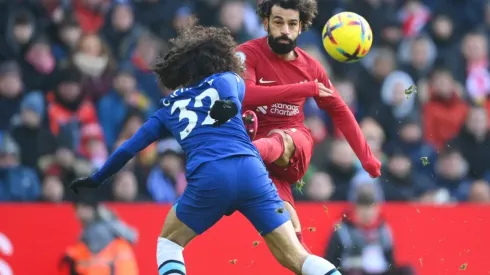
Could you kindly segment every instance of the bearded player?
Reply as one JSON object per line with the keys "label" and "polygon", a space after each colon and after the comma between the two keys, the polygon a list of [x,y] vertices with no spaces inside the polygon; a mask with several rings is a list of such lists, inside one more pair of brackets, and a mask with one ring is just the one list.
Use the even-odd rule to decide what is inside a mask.
{"label": "bearded player", "polygon": [[246,42],[238,47],[237,53],[245,65],[246,94],[243,102],[244,122],[251,137],[266,165],[271,178],[277,187],[280,196],[290,214],[298,238],[308,251],[303,241],[301,226],[293,204],[292,185],[301,180],[309,165],[314,145],[310,130],[305,127],[303,108],[307,98],[313,97],[320,108],[329,114],[346,139],[361,162],[364,169],[374,178],[380,176],[381,164],[373,155],[352,113],[336,91],[321,65],[304,51],[296,47],[296,38],[310,27],[317,12],[317,4],[315,0],[266,0],[258,5],[258,12],[268,36]]}

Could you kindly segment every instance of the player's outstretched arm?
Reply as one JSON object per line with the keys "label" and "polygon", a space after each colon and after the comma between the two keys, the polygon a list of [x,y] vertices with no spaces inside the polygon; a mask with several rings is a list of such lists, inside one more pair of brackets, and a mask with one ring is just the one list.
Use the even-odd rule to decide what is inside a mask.
{"label": "player's outstretched arm", "polygon": [[363,167],[372,177],[376,177],[380,176],[380,172],[381,164],[373,154],[356,120],[353,114],[330,82],[323,80],[322,83],[328,88],[335,92],[330,97],[314,97],[319,107],[330,115],[335,125],[342,133],[361,162]]}
{"label": "player's outstretched arm", "polygon": [[[292,100],[318,96],[319,92],[317,85],[313,82],[301,83],[285,85],[265,86],[256,85],[256,68],[265,64],[260,62],[253,51],[246,46],[242,45],[236,50],[244,55],[245,73],[245,77],[246,93],[243,101],[243,105],[248,106],[258,106],[272,104],[276,103],[281,100],[286,98]],[[266,81],[274,81],[274,79],[266,79]]]}
{"label": "player's outstretched arm", "polygon": [[246,90],[245,97],[243,103],[246,106],[259,106],[264,105],[273,104],[285,99],[292,100],[298,99],[318,96],[319,91],[317,86],[314,82],[310,82],[294,84],[285,85],[269,86],[260,86],[255,84],[255,82],[249,79],[245,79],[246,86]]}
{"label": "player's outstretched arm", "polygon": [[153,116],[145,122],[139,130],[129,139],[122,144],[109,158],[99,171],[93,174],[91,178],[95,183],[102,184],[107,179],[117,172],[131,159],[139,152],[151,144],[159,139],[160,135],[163,131],[164,126],[162,124],[157,118]]}

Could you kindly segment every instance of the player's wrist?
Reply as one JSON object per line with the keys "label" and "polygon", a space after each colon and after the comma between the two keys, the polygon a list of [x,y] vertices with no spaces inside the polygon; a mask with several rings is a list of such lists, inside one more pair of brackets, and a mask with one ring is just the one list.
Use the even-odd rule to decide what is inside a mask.
{"label": "player's wrist", "polygon": [[316,97],[320,95],[320,91],[317,82],[307,82],[308,86],[309,85],[311,86],[307,88],[309,89],[305,89],[306,92],[311,93],[307,95],[310,97]]}

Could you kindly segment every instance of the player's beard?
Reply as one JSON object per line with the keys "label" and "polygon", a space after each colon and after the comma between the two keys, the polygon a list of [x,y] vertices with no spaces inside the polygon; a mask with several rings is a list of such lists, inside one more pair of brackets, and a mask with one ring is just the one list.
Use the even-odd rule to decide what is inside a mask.
{"label": "player's beard", "polygon": [[[270,47],[273,52],[279,55],[284,55],[289,53],[295,49],[296,45],[296,41],[291,39],[288,37],[284,35],[277,37],[273,37],[269,32],[268,37],[268,43]],[[288,42],[289,43],[284,43],[279,41],[281,40],[287,40]]]}

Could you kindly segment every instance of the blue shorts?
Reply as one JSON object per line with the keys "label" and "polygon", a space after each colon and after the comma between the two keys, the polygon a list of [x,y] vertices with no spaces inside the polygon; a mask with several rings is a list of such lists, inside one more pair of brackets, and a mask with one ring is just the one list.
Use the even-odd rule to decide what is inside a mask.
{"label": "blue shorts", "polygon": [[288,212],[284,207],[284,203],[279,197],[275,186],[272,182],[262,161],[256,157],[250,156],[241,156],[222,159],[202,164],[188,179],[188,184],[183,194],[176,202],[175,207],[177,218],[199,235],[211,227],[225,215],[229,215],[238,210],[251,222],[261,235],[266,235],[290,219]]}

